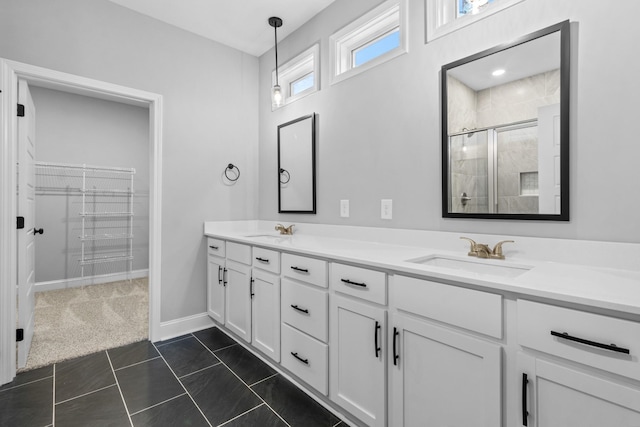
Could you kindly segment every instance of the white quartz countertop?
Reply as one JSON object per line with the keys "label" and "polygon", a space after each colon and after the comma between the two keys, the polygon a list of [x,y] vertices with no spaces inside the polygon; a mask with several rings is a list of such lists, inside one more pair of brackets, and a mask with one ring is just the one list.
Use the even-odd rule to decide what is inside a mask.
{"label": "white quartz countertop", "polygon": [[[336,262],[342,262],[440,281],[467,284],[479,289],[513,293],[517,296],[528,296],[549,299],[621,312],[640,316],[640,271],[578,265],[506,256],[507,260],[480,259],[468,257],[465,251],[442,250],[436,247],[406,245],[299,233],[289,236],[281,236],[272,229],[262,229],[223,222],[204,222],[204,232],[206,236],[282,251],[323,258]],[[425,260],[433,257],[444,258],[445,262],[453,265],[442,266],[412,262],[412,260]],[[504,267],[509,267],[504,271],[515,278],[503,274]],[[489,271],[482,271],[487,266]]]}

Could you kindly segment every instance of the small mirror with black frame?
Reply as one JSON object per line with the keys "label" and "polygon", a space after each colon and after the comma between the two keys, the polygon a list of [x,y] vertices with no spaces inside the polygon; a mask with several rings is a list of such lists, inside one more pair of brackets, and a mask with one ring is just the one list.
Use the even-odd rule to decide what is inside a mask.
{"label": "small mirror with black frame", "polygon": [[303,213],[316,214],[315,153],[315,113],[292,120],[278,126],[278,187],[279,213]]}
{"label": "small mirror with black frame", "polygon": [[570,24],[568,20],[504,44],[443,66],[441,74],[442,154],[442,204],[443,218],[467,218],[569,221],[569,186]]}

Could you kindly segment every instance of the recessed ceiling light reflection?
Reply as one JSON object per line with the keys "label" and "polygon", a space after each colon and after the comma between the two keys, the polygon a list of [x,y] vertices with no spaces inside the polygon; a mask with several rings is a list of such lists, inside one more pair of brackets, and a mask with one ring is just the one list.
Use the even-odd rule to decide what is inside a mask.
{"label": "recessed ceiling light reflection", "polygon": [[499,76],[503,75],[505,72],[505,70],[503,69],[498,69],[494,71],[493,70],[492,75],[496,77]]}

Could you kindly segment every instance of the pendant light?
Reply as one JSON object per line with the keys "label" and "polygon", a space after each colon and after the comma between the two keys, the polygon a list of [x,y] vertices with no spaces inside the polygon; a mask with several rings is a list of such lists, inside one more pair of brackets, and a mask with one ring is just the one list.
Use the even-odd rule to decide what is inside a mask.
{"label": "pendant light", "polygon": [[281,18],[277,17],[270,17],[268,20],[269,25],[274,28],[275,50],[275,67],[276,79],[275,84],[272,89],[272,108],[274,109],[279,108],[282,104],[283,98],[281,88],[279,84],[278,75],[278,61],[277,38],[277,28],[282,26],[283,22]]}

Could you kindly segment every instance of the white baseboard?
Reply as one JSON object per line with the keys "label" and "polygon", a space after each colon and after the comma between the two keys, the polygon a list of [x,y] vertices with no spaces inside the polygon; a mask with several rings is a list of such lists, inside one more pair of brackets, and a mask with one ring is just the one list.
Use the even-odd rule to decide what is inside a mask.
{"label": "white baseboard", "polygon": [[130,272],[112,273],[81,278],[73,278],[42,282],[35,283],[35,292],[47,291],[85,286],[100,284],[131,279],[136,279],[150,276],[148,268]]}
{"label": "white baseboard", "polygon": [[214,322],[206,312],[204,313],[198,314],[165,322],[161,322],[160,327],[160,336],[162,341],[190,333],[214,326]]}

